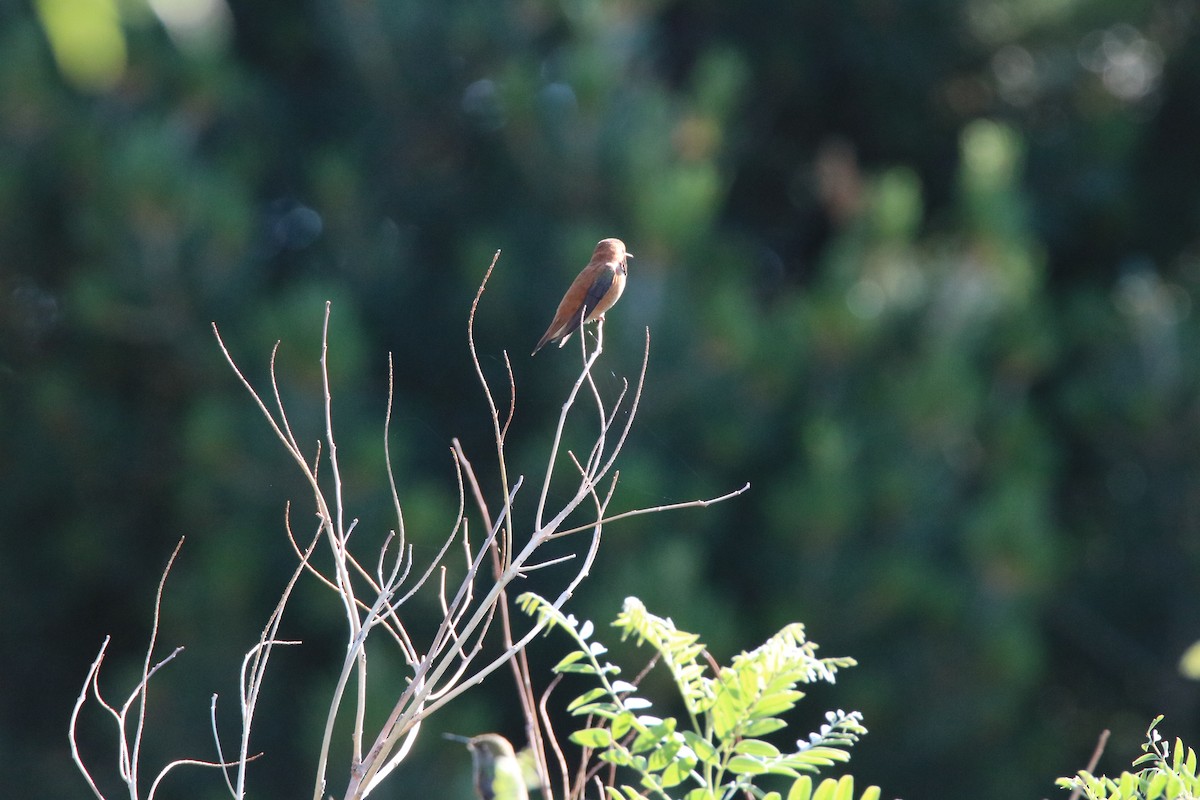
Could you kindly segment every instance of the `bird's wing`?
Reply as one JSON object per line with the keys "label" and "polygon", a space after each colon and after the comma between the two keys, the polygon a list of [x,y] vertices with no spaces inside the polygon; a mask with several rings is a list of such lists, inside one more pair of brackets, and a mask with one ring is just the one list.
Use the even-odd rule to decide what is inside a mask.
{"label": "bird's wing", "polygon": [[593,312],[613,287],[616,271],[620,265],[611,263],[605,265],[604,269],[598,271],[585,292],[579,305],[570,311],[570,305],[574,298],[579,280],[584,278],[584,274],[579,276],[564,298],[549,328],[533,350],[533,355],[550,341],[557,341],[561,347],[569,336],[578,329],[583,321],[589,320]]}
{"label": "bird's wing", "polygon": [[588,319],[593,311],[610,290],[613,284],[615,272],[611,265],[605,265],[610,267],[603,270],[597,275],[588,290],[583,302],[582,313],[573,320],[573,330],[578,327],[580,319]]}

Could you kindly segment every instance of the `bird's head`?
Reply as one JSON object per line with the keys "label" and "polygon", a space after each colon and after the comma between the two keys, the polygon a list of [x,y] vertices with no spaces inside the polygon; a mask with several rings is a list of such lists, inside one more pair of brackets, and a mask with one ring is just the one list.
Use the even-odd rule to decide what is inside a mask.
{"label": "bird's head", "polygon": [[469,739],[467,743],[468,749],[473,753],[478,754],[489,761],[503,757],[515,758],[514,748],[508,740],[497,734],[484,734]]}
{"label": "bird's head", "polygon": [[605,238],[598,243],[592,257],[592,263],[619,263],[627,266],[627,259],[634,256],[627,252],[624,242],[616,238]]}

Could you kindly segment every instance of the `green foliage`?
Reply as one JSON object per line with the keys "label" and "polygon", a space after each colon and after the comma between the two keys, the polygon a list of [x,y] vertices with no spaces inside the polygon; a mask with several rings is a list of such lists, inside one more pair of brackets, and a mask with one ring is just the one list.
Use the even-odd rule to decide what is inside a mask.
{"label": "green foliage", "polygon": [[[701,659],[705,650],[696,634],[679,630],[670,619],[652,615],[638,599],[628,597],[614,624],[624,639],[631,636],[653,649],[673,678],[689,717],[682,725],[675,717],[660,718],[644,712],[653,704],[637,693],[637,687],[616,677],[622,670],[616,665],[600,659],[608,649],[592,637],[594,627],[557,612],[536,594],[526,593],[517,598],[519,606],[552,629],[561,629],[580,645],[555,666],[554,672],[590,675],[600,684],[575,698],[567,707],[570,714],[587,717],[590,725],[571,734],[571,742],[596,752],[597,759],[632,771],[639,776],[639,788],[661,798],[681,797],[685,800],[715,800],[746,791],[763,798],[780,798],[779,792],[763,792],[755,782],[763,776],[781,776],[792,780],[787,800],[853,798],[853,777],[825,781],[814,790],[810,774],[850,758],[848,750],[865,732],[859,712],[829,711],[821,728],[796,742],[795,750],[784,752],[763,738],[786,727],[782,717],[805,695],[796,687],[817,681],[834,682],[838,670],[856,664],[852,658],[817,658],[817,645],[805,639],[802,624],[790,624],[753,651],[740,653],[714,675]],[[605,788],[613,800],[637,797],[639,789],[626,785]],[[866,800],[878,798],[878,787],[871,787],[861,796]]]}
{"label": "green foliage", "polygon": [[1155,728],[1164,717],[1160,715],[1153,720],[1146,733],[1147,740],[1142,746],[1144,754],[1133,762],[1134,767],[1145,765],[1143,769],[1133,773],[1126,771],[1115,779],[1094,775],[1082,769],[1075,777],[1059,778],[1056,783],[1061,788],[1080,791],[1087,800],[1194,800],[1200,796],[1200,774],[1197,770],[1196,752],[1177,737],[1172,748]]}

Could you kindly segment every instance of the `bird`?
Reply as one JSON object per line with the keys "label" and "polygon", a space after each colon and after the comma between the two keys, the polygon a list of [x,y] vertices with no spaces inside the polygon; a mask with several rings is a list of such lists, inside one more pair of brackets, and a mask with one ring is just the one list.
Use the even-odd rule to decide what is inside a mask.
{"label": "bird", "polygon": [[472,756],[473,768],[473,782],[479,800],[528,800],[527,779],[523,771],[520,760],[511,743],[500,735],[492,733],[469,738],[443,733],[446,738],[465,743]]}
{"label": "bird", "polygon": [[604,319],[604,313],[616,303],[625,287],[628,268],[627,259],[633,257],[620,239],[607,238],[598,242],[589,262],[571,284],[559,305],[551,324],[530,355],[533,356],[549,342],[557,342],[561,349],[573,332],[580,328],[581,324]]}

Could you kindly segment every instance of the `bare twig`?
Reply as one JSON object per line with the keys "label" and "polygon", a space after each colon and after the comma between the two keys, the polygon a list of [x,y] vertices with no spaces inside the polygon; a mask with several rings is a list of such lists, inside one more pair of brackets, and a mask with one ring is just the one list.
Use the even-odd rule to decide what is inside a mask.
{"label": "bare twig", "polygon": [[122,747],[122,771],[136,786],[145,721],[149,677],[174,656],[179,649],[151,669],[151,664],[159,627],[163,591],[167,577],[184,542],[182,536],[172,553],[162,574],[156,590],[151,631],[143,664],[142,679],[136,692],[127,701],[122,710],[123,718],[136,697],[138,697],[138,705],[137,720],[132,751],[127,761]]}
{"label": "bare twig", "polygon": [[[564,800],[574,797],[566,758],[557,739],[548,710],[548,702],[554,691],[562,680],[563,674],[558,674],[550,681],[537,704],[537,715],[540,725],[544,727],[546,734],[545,738],[553,752],[558,766],[563,789]],[[552,796],[549,786],[548,775],[542,779],[543,787],[543,797],[548,798]]]}
{"label": "bare twig", "polygon": [[94,795],[101,800],[105,799],[99,790],[83,760],[78,748],[77,737],[78,720],[81,709],[86,702],[90,690],[95,683],[102,663],[112,636],[106,636],[100,648],[97,656],[90,667],[86,676],[83,687],[74,704],[69,723],[68,736],[72,758]]}
{"label": "bare twig", "polygon": [[[1100,734],[1096,745],[1086,767],[1088,773],[1094,774],[1100,759],[1106,747],[1110,734],[1110,729],[1104,729]],[[1069,800],[1078,800],[1082,793],[1083,789],[1083,785],[1080,781],[1069,796]]]}
{"label": "bare twig", "polygon": [[[398,548],[403,551],[405,547],[405,530],[403,513],[398,494],[390,453],[390,427],[394,405],[394,368],[392,354],[388,353],[388,389],[387,408],[384,425],[384,446],[385,462],[392,502],[397,519]],[[411,560],[411,551],[409,556]]]}
{"label": "bare twig", "polygon": [[[298,641],[278,639],[278,632],[284,611],[299,577],[309,568],[310,558],[319,541],[319,530],[302,555],[283,591],[260,636],[258,644],[251,648],[244,656],[239,682],[239,706],[241,714],[241,732],[235,784],[230,784],[228,769],[222,769],[226,784],[235,800],[242,800],[246,792],[246,766],[252,758],[249,753],[249,740],[255,713],[270,656],[275,645],[298,645]],[[212,723],[219,759],[224,761],[217,729],[215,710],[217,697],[214,693],[212,701]]]}
{"label": "bare twig", "polygon": [[[149,682],[156,673],[184,650],[178,646],[165,657],[153,663],[153,654],[159,633],[162,603],[166,580],[178,556],[184,541],[181,537],[162,572],[156,591],[151,629],[139,681],[119,710],[104,699],[99,687],[99,674],[112,637],[106,636],[95,659],[88,671],[81,691],[75,702],[69,722],[68,737],[73,760],[95,797],[105,800],[83,759],[78,746],[77,735],[79,716],[90,694],[113,719],[117,728],[118,772],[131,800],[139,800],[140,792],[141,747],[145,737]],[[210,761],[191,759],[178,759],[169,763],[158,772],[146,794],[147,800],[153,800],[159,786],[168,773],[178,766],[198,766],[224,768],[235,766],[237,762]],[[130,741],[129,716],[136,704],[136,720]]]}
{"label": "bare twig", "polygon": [[[689,501],[635,509],[610,516],[600,521],[604,525],[620,520],[639,515],[659,513],[697,507],[706,507],[729,500],[742,494],[750,489],[750,483],[746,483],[743,487],[715,498]],[[596,523],[589,524],[556,532],[555,537],[562,537],[587,530],[591,530]]]}

